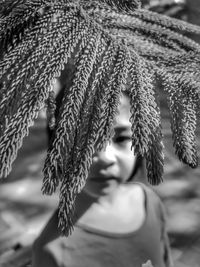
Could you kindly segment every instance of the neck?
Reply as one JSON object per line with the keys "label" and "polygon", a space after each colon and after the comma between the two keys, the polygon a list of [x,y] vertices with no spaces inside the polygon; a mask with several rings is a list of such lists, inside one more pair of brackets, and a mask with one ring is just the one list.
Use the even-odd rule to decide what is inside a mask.
{"label": "neck", "polygon": [[[140,228],[145,219],[146,215],[144,203],[145,198],[143,190],[140,186],[136,184],[137,185],[125,186],[119,186],[118,189],[113,192],[113,194],[106,195],[99,197],[93,197],[87,194],[87,192],[83,192],[85,199],[90,199],[90,204],[87,209],[85,213],[81,212],[83,216],[79,216],[79,220],[78,223],[85,226],[109,232],[122,233],[131,232]],[[85,201],[82,205],[86,205]],[[84,200],[82,198],[82,203]]]}
{"label": "neck", "polygon": [[119,190],[121,187],[121,185],[118,185],[115,189],[110,192],[106,194],[100,195],[92,194],[89,192],[86,191],[88,190],[83,190],[83,193],[90,198],[93,203],[98,203],[104,205],[104,204],[106,205],[111,204],[116,201],[115,200],[118,194]]}

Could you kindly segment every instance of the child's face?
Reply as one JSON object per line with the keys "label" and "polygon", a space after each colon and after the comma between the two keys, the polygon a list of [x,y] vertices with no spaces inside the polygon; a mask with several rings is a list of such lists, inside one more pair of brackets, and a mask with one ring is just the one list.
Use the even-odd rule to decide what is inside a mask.
{"label": "child's face", "polygon": [[133,171],[135,164],[136,158],[131,148],[131,125],[129,121],[130,115],[130,105],[128,97],[124,96],[121,98],[120,111],[116,118],[116,122],[114,126],[114,131],[115,133],[111,141],[107,146],[105,150],[95,154],[93,158],[93,162],[90,171],[86,185],[84,189],[87,193],[96,197],[99,197],[104,195],[108,195],[114,192],[114,191],[118,185],[127,181],[130,177]]}

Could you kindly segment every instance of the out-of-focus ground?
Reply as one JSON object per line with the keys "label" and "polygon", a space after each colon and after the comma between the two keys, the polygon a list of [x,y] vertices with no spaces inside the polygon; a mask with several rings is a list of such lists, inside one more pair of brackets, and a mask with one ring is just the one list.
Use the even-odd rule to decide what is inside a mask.
{"label": "out-of-focus ground", "polygon": [[[169,121],[167,112],[164,114],[163,127],[165,147],[165,167],[164,182],[157,187],[153,187],[160,196],[163,201],[166,208],[167,222],[173,256],[175,263],[175,267],[200,267],[200,167],[193,169],[178,161],[173,148]],[[200,127],[198,127],[197,136],[198,156],[200,149]]]}

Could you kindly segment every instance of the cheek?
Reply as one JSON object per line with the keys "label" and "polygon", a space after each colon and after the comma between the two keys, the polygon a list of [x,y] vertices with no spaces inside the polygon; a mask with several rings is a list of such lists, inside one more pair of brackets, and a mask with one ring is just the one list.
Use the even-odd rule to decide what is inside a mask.
{"label": "cheek", "polygon": [[121,176],[122,177],[124,182],[128,180],[133,172],[135,166],[136,158],[133,151],[127,151],[127,152],[123,154],[119,163],[120,164]]}

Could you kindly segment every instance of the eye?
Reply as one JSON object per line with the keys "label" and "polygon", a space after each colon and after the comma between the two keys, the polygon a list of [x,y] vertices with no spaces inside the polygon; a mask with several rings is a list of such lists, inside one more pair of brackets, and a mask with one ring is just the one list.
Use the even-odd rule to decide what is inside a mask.
{"label": "eye", "polygon": [[114,143],[119,144],[126,144],[126,143],[131,141],[132,139],[130,135],[120,135],[113,138]]}

